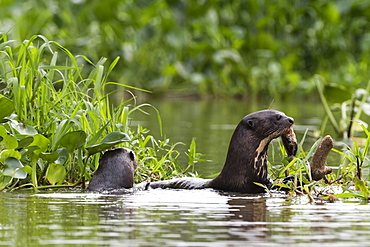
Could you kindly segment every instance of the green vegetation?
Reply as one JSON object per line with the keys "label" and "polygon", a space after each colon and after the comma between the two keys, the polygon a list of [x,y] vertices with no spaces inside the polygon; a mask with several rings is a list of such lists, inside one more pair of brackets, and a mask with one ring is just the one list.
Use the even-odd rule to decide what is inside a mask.
{"label": "green vegetation", "polygon": [[[361,148],[355,140],[353,140],[353,146],[345,145],[343,147],[344,152],[334,148],[332,151],[340,155],[341,159],[340,163],[337,168],[332,173],[327,175],[324,179],[317,181],[312,180],[311,176],[309,163],[318,145],[321,140],[317,140],[308,150],[303,150],[303,145],[307,132],[303,137],[299,144],[299,148],[296,157],[292,158],[286,158],[281,165],[270,166],[270,173],[275,182],[276,186],[283,188],[293,195],[300,194],[306,194],[312,203],[319,198],[332,202],[339,199],[357,198],[367,204],[370,199],[370,168],[368,155],[370,144],[370,133],[368,129],[361,125],[363,131],[366,135],[365,145]],[[289,175],[294,175],[294,179],[286,183],[282,183],[282,179]],[[286,152],[280,142],[281,157],[286,157]]]}
{"label": "green vegetation", "polygon": [[323,78],[317,75],[315,79],[318,91],[321,101],[326,113],[326,116],[322,125],[322,131],[323,133],[328,119],[331,124],[337,136],[345,140],[350,138],[356,135],[356,132],[363,132],[363,126],[368,127],[368,123],[360,118],[363,112],[366,116],[370,116],[370,100],[369,96],[370,86],[370,79],[366,87],[367,88],[357,88],[353,94],[345,86],[331,85],[327,85],[326,88]]}
{"label": "green vegetation", "polygon": [[[338,170],[327,177],[326,181],[310,182],[308,163],[317,144],[308,150],[303,150],[303,137],[297,157],[271,169],[274,179],[280,179],[287,175],[295,175],[295,180],[285,185],[291,192],[300,191],[308,194],[313,193],[316,186],[336,184],[348,191],[337,197],[353,196],[364,199],[369,199],[369,166],[367,160],[370,135],[361,114],[369,115],[370,68],[370,2],[360,0],[335,2],[327,0],[305,1],[214,1],[158,0],[149,1],[97,0],[59,1],[55,0],[0,0],[1,14],[0,19],[0,141],[0,190],[11,190],[25,187],[37,189],[67,186],[84,185],[98,165],[99,152],[118,145],[133,149],[140,162],[135,182],[163,179],[190,174],[196,176],[194,164],[201,160],[194,140],[190,143],[187,168],[182,168],[177,160],[180,153],[175,148],[182,143],[171,144],[168,139],[158,140],[140,125],[134,130],[129,127],[132,113],[151,109],[158,114],[158,124],[161,129],[161,119],[157,110],[149,104],[138,104],[134,98],[113,103],[111,95],[128,89],[138,92],[154,89],[156,94],[175,93],[224,96],[272,96],[277,99],[292,95],[319,95],[327,115],[322,124],[322,134],[329,121],[338,137],[348,139],[359,134],[367,136],[363,149],[356,142],[345,151],[334,150],[343,157]],[[282,156],[286,156],[281,145]],[[351,189],[353,184],[359,191]]]}
{"label": "green vegetation", "polygon": [[[54,187],[84,185],[84,181],[91,178],[91,173],[97,168],[99,156],[97,153],[120,144],[134,150],[140,163],[136,178],[137,182],[148,179],[163,179],[174,176],[181,176],[183,170],[176,160],[179,154],[175,148],[179,143],[171,145],[168,139],[156,140],[144,129],[139,125],[136,130],[129,129],[130,114],[151,105],[135,105],[133,99],[124,102],[124,98],[116,107],[111,102],[105,87],[116,83],[108,81],[108,77],[120,58],[115,59],[109,66],[105,66],[106,59],[102,58],[95,64],[84,56],[75,56],[68,50],[56,42],[47,40],[44,36],[34,36],[20,43],[8,39],[4,32],[0,37],[0,79],[1,84],[0,99],[0,190],[27,187],[37,189]],[[197,162],[199,155],[195,150],[195,143],[190,145],[189,166]],[[90,71],[86,71],[83,64],[89,64]],[[157,122],[161,125],[159,114]]]}
{"label": "green vegetation", "polygon": [[154,0],[150,1],[96,0],[59,1],[55,0],[5,0],[0,2],[1,11],[0,24],[3,32],[9,32],[10,36],[17,40],[24,40],[35,34],[40,34],[67,47],[74,54],[83,54],[93,61],[98,61],[102,55],[108,57],[108,61],[114,61],[117,56],[123,57],[117,68],[111,75],[114,81],[124,84],[164,93],[173,92],[180,93],[226,95],[272,95],[276,98],[300,94],[316,94],[314,74],[319,74],[329,83],[343,86],[352,93],[358,88],[365,88],[369,77],[370,21],[370,2],[361,0],[343,1],[318,0],[312,1],[284,1],[248,0],[218,1]]}

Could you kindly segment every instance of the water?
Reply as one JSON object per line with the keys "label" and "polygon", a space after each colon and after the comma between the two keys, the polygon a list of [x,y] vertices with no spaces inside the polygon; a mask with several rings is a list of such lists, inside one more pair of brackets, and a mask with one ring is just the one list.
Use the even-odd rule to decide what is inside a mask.
{"label": "water", "polygon": [[[307,196],[290,197],[283,194],[265,195],[251,195],[220,193],[209,189],[201,190],[159,190],[141,191],[132,194],[118,195],[97,194],[80,191],[55,191],[0,193],[0,246],[7,246],[237,246],[339,246],[368,245],[370,238],[370,206],[355,201],[348,203],[341,201],[330,203],[318,200],[314,203],[309,203]],[[205,101],[170,100],[150,102],[161,111],[164,130],[173,143],[180,141],[189,144],[192,137],[196,138],[198,150],[214,162],[198,164],[197,169],[204,176],[219,172],[222,167],[232,131],[243,116],[252,111],[264,109],[269,107],[283,111],[297,120],[295,128],[299,140],[307,128],[309,129],[308,146],[314,141],[323,113],[320,106],[314,102],[268,102],[257,105],[249,102],[231,101]],[[154,135],[158,136],[158,127],[153,111],[151,116],[135,113],[133,125],[140,123],[152,130]],[[279,162],[282,157],[270,155],[269,158]]]}
{"label": "water", "polygon": [[126,195],[108,195],[78,192],[28,193],[0,193],[1,210],[0,215],[0,245],[5,246],[198,246],[318,246],[348,246],[359,245],[366,246],[370,240],[370,206],[357,203],[348,204],[343,202],[310,204],[305,196],[292,198],[278,194],[273,197],[258,195],[223,194],[210,190],[195,190],[191,191],[159,190],[144,191]]}

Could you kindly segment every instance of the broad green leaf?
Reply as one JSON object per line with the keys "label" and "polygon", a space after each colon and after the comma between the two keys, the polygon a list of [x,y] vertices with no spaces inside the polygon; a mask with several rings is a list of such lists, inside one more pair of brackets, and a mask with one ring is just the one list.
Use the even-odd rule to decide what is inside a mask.
{"label": "broad green leaf", "polygon": [[18,149],[22,149],[26,147],[33,142],[34,138],[32,136],[28,136],[24,138],[23,138],[20,140],[19,140],[17,149],[20,150]]}
{"label": "broad green leaf", "polygon": [[23,167],[18,169],[26,172],[29,174],[32,174],[32,167],[28,165],[26,165]]}
{"label": "broad green leaf", "polygon": [[29,147],[25,148],[27,149],[22,150],[22,154],[25,155],[29,155],[34,153],[36,149],[37,150],[41,149],[37,146],[31,146]]}
{"label": "broad green leaf", "polygon": [[130,139],[128,135],[124,133],[120,132],[111,132],[113,133],[109,133],[101,142],[101,143],[87,147],[86,146],[86,151],[87,149],[89,155],[90,155],[103,151],[112,147],[116,145],[125,141],[129,141]]}
{"label": "broad green leaf", "polygon": [[18,131],[19,134],[24,135],[36,135],[37,133],[36,129],[34,127],[21,123],[18,122],[14,120],[13,119],[10,123],[11,127],[17,131]]}
{"label": "broad green leaf", "polygon": [[54,162],[57,164],[59,164],[64,165],[68,159],[69,158],[69,154],[67,149],[65,148],[61,149],[58,149],[57,151],[59,156],[58,157],[56,161]]}
{"label": "broad green leaf", "polygon": [[52,163],[58,159],[59,155],[57,151],[55,151],[51,153],[40,153],[40,158],[48,162],[48,163]]}
{"label": "broad green leaf", "polygon": [[46,172],[46,179],[53,185],[57,184],[61,184],[63,182],[66,175],[66,171],[63,165],[52,163],[54,164],[50,164]]}
{"label": "broad green leaf", "polygon": [[80,148],[85,144],[87,135],[86,134],[84,131],[78,130],[80,131],[76,131],[70,132],[66,134],[61,138],[59,143],[64,147],[66,147],[69,152],[69,153],[73,153],[76,150]]}
{"label": "broad green leaf", "polygon": [[116,132],[112,132],[107,135],[102,141],[101,143],[105,143],[121,141],[121,142],[126,141],[130,141],[130,139],[128,135],[124,133],[118,131]]}
{"label": "broad green leaf", "polygon": [[19,169],[24,167],[23,166],[21,162],[17,159],[12,157],[5,159],[4,165],[5,169],[4,170],[3,175],[21,179],[23,179],[27,177],[27,172]]}
{"label": "broad green leaf", "polygon": [[34,140],[33,141],[30,145],[30,147],[35,146],[39,147],[39,149],[34,150],[34,153],[38,155],[42,152],[45,152],[47,149],[49,142],[49,140],[47,138],[40,134],[38,134],[33,136]]}
{"label": "broad green leaf", "polygon": [[13,149],[9,149],[1,151],[0,156],[0,161],[3,165],[5,161],[5,160],[10,157],[16,158],[17,159],[21,159],[22,155],[17,151]]}
{"label": "broad green leaf", "polygon": [[0,125],[0,136],[2,139],[0,143],[0,150],[9,149],[13,149],[17,148],[18,144],[18,143],[17,139],[13,136],[8,134],[4,126]]}
{"label": "broad green leaf", "polygon": [[14,111],[15,109],[13,101],[1,95],[0,96],[0,123],[6,117],[10,116]]}

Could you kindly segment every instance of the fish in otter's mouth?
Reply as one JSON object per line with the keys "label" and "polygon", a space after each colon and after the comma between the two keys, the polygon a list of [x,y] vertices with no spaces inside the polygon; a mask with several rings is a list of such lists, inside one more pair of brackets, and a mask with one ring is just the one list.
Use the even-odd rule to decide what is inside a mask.
{"label": "fish in otter's mouth", "polygon": [[296,155],[297,151],[297,145],[298,147],[297,141],[293,128],[293,126],[290,127],[290,128],[281,135],[282,142],[289,157],[294,156]]}

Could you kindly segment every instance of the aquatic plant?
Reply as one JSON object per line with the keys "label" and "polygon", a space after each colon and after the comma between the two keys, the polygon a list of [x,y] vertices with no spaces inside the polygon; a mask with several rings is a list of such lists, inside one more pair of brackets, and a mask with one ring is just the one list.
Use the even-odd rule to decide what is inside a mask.
{"label": "aquatic plant", "polygon": [[[325,126],[328,119],[337,135],[344,139],[348,139],[353,137],[355,131],[362,131],[360,125],[367,126],[366,122],[360,119],[362,114],[363,113],[370,117],[370,100],[369,96],[370,84],[370,79],[368,82],[366,88],[357,88],[352,91],[348,88],[339,85],[327,84],[321,76],[317,75],[315,77],[316,86],[320,97],[320,99],[326,114],[326,119],[323,120],[323,125],[322,129],[325,129]],[[339,111],[339,118],[334,114]],[[332,102],[331,106],[329,102]]]}
{"label": "aquatic plant", "polygon": [[[327,83],[321,76],[315,75],[316,86],[323,106],[325,110],[326,115],[321,128],[323,133],[328,120],[331,124],[336,134],[344,141],[345,151],[333,150],[342,156],[342,162],[338,167],[337,174],[333,174],[329,175],[329,184],[340,184],[347,192],[335,195],[335,197],[342,198],[355,197],[367,201],[369,198],[369,190],[368,183],[370,180],[370,176],[363,177],[363,169],[369,167],[368,160],[368,154],[370,142],[370,136],[367,122],[364,118],[370,116],[370,99],[369,95],[370,85],[370,79],[368,82],[366,88],[353,88],[349,85],[345,86]],[[365,174],[370,174],[369,168],[368,170]],[[367,137],[355,138],[364,135]],[[357,141],[361,141],[361,146]]]}
{"label": "aquatic plant", "polygon": [[[355,139],[352,139],[352,145],[343,144],[343,151],[333,148],[332,152],[339,154],[341,158],[338,164],[327,164],[333,167],[337,166],[336,170],[330,174],[326,175],[324,179],[317,181],[312,180],[310,170],[310,161],[321,139],[317,140],[308,150],[303,150],[303,145],[307,132],[307,130],[298,146],[298,151],[296,157],[292,158],[284,158],[282,164],[275,165],[269,164],[271,174],[274,181],[274,188],[281,189],[295,195],[298,194],[306,194],[312,203],[318,199],[323,199],[333,201],[340,199],[356,198],[361,200],[366,204],[370,198],[370,168],[368,155],[370,146],[370,131],[363,125],[361,125],[363,132],[366,136],[366,140],[364,144],[360,146]],[[286,157],[286,152],[280,140],[279,143],[280,157]],[[333,192],[330,188],[331,186],[338,187],[337,192]],[[287,175],[291,179],[286,179]]]}
{"label": "aquatic plant", "polygon": [[[347,150],[343,152],[335,149],[332,149],[337,153],[339,153],[342,157],[342,164],[338,167],[337,174],[330,178],[334,181],[329,181],[329,183],[341,183],[342,187],[346,192],[334,195],[335,197],[342,198],[348,198],[355,197],[364,200],[370,199],[369,195],[370,195],[369,187],[368,183],[370,180],[369,158],[368,155],[370,144],[370,134],[369,130],[362,125],[362,128],[367,137],[364,147],[360,147],[358,143],[353,139],[353,147],[346,145]],[[362,170],[367,169],[366,173],[366,177],[363,176],[364,172]]]}
{"label": "aquatic plant", "polygon": [[[125,101],[124,96],[116,106],[112,100],[113,92],[108,92],[107,86],[113,85],[123,89],[142,90],[122,84],[108,81],[109,75],[119,61],[119,56],[109,66],[105,66],[107,59],[102,57],[96,64],[83,55],[74,56],[69,50],[54,41],[50,41],[42,35],[36,35],[20,43],[8,39],[7,34],[1,32],[0,37],[0,141],[0,190],[30,187],[35,189],[83,185],[84,181],[91,178],[91,173],[97,168],[99,153],[117,145],[123,145],[134,150],[140,161],[137,180],[143,180],[147,177],[142,177],[140,171],[163,178],[174,175],[181,176],[182,167],[175,161],[179,154],[175,148],[177,144],[172,145],[167,138],[162,141],[154,139],[148,132],[139,125],[135,131],[130,128],[130,117],[134,111],[143,111],[144,107],[154,109],[158,117],[158,123],[161,129],[161,119],[158,111],[152,106],[148,104],[136,105],[134,96]],[[194,160],[193,153],[190,159]]]}

